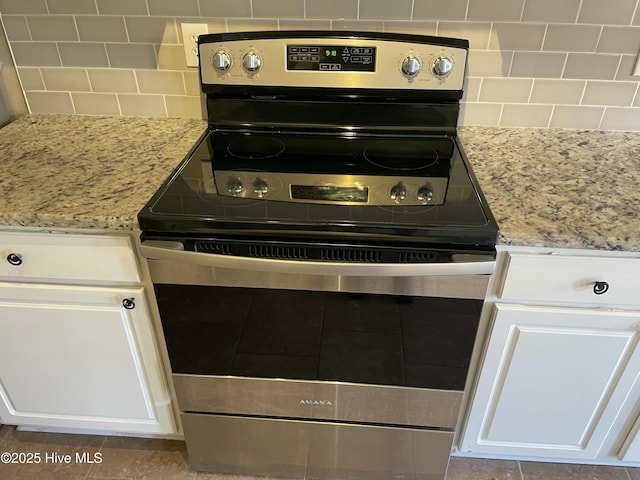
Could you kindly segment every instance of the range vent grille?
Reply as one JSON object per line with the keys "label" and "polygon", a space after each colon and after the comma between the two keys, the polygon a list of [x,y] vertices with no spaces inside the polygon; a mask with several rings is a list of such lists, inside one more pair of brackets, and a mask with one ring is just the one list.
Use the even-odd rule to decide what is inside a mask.
{"label": "range vent grille", "polygon": [[448,254],[432,250],[417,250],[411,249],[358,246],[301,244],[283,245],[247,241],[203,240],[194,242],[193,248],[195,252],[244,257],[295,260],[365,263],[436,263],[448,261]]}

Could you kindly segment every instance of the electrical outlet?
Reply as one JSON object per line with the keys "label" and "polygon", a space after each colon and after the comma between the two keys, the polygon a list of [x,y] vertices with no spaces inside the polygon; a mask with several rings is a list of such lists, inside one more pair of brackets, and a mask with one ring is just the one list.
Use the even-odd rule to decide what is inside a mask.
{"label": "electrical outlet", "polygon": [[185,51],[186,63],[188,67],[198,67],[198,47],[197,43],[199,35],[208,33],[208,24],[181,23],[181,28],[183,36],[184,47]]}

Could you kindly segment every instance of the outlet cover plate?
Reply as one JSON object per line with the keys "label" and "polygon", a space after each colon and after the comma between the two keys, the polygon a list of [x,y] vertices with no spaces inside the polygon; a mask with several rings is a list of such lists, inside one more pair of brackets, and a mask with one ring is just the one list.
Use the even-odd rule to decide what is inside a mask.
{"label": "outlet cover plate", "polygon": [[185,53],[186,63],[188,67],[198,67],[198,55],[197,40],[199,35],[208,33],[208,24],[182,23],[181,27],[183,38]]}

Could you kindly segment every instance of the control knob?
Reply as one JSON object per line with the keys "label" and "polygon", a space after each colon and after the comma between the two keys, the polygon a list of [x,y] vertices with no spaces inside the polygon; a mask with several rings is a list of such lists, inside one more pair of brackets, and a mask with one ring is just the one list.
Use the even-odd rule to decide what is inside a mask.
{"label": "control knob", "polygon": [[231,64],[231,56],[222,50],[217,52],[213,55],[212,62],[214,69],[220,73],[224,73],[230,68]]}
{"label": "control knob", "polygon": [[405,57],[402,63],[401,69],[403,73],[406,77],[411,78],[415,76],[420,72],[422,67],[419,59],[414,56],[410,55]]}
{"label": "control knob", "polygon": [[226,186],[228,192],[235,196],[238,195],[243,192],[244,188],[244,187],[240,179],[233,177],[229,177],[227,181]]}
{"label": "control knob", "polygon": [[434,74],[439,77],[443,77],[447,75],[451,72],[453,65],[452,61],[448,57],[440,55],[434,60],[432,64],[432,70]]}
{"label": "control knob", "polygon": [[256,179],[253,183],[253,191],[257,196],[259,198],[263,198],[264,195],[268,193],[269,189],[269,187],[266,181],[260,178],[256,178]]}
{"label": "control knob", "polygon": [[390,197],[395,203],[399,203],[406,198],[406,194],[407,192],[406,188],[402,182],[399,182],[391,188],[390,193]]}
{"label": "control knob", "polygon": [[260,56],[256,52],[252,51],[245,54],[242,59],[242,63],[245,70],[250,73],[254,73],[258,71],[261,67],[261,63],[262,61]]}
{"label": "control knob", "polygon": [[434,194],[433,190],[430,185],[425,185],[421,187],[420,187],[417,192],[417,198],[423,205],[428,203],[428,202],[432,200]]}

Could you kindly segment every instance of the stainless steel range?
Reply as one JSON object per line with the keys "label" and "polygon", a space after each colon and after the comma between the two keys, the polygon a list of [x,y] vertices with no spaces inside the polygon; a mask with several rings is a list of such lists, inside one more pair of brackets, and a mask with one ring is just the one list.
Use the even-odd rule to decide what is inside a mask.
{"label": "stainless steel range", "polygon": [[488,278],[494,267],[498,229],[456,135],[460,101],[464,87],[468,45],[466,40],[361,32],[254,32],[201,36],[199,42],[201,83],[207,99],[208,127],[195,147],[139,214],[143,244],[154,284],[191,463],[198,469],[232,473],[310,478],[380,478],[443,479],[459,415]]}

